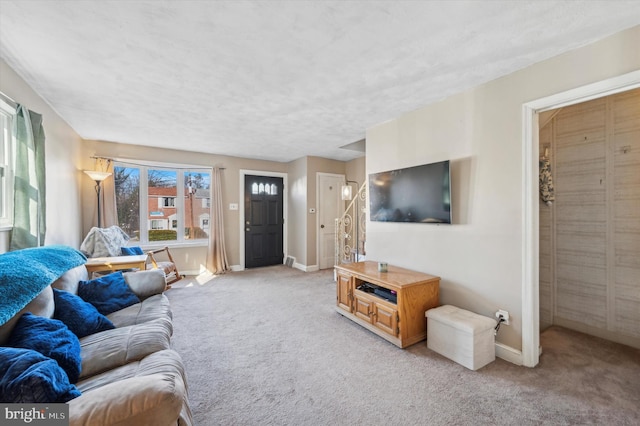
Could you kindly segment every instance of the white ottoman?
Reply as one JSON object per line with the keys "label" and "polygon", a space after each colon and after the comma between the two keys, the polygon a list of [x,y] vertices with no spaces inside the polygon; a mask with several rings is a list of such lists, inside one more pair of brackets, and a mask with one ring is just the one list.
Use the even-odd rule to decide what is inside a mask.
{"label": "white ottoman", "polygon": [[426,312],[427,322],[427,344],[428,348],[472,370],[476,370],[495,360],[495,335],[494,331],[497,321],[451,305],[444,305],[437,308],[431,309]]}

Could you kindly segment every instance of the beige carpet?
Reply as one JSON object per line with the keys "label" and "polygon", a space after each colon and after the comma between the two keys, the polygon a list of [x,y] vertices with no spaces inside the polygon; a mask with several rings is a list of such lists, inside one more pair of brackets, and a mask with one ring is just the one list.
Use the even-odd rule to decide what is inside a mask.
{"label": "beige carpet", "polygon": [[537,368],[519,367],[499,359],[475,373],[429,350],[424,341],[404,350],[399,349],[335,312],[335,286],[331,271],[304,273],[281,265],[222,275],[202,284],[193,279],[178,282],[167,292],[174,314],[173,346],[182,356],[187,367],[190,399],[196,425],[513,425],[640,425],[640,351],[554,326],[541,336],[544,352]]}

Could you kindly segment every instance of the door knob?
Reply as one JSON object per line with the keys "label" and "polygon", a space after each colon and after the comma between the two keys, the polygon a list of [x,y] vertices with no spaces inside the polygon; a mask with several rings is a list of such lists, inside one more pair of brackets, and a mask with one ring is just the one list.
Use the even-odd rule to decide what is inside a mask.
{"label": "door knob", "polygon": [[324,228],[326,226],[322,225],[321,224],[321,228]]}
{"label": "door knob", "polygon": [[247,232],[250,231],[250,228],[247,227],[246,230]]}

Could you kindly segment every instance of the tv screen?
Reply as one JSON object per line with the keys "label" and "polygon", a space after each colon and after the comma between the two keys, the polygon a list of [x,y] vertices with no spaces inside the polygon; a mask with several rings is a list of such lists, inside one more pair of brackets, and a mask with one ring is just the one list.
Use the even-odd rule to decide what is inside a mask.
{"label": "tv screen", "polygon": [[389,222],[444,223],[451,224],[451,198],[449,160],[445,161],[378,173],[370,174],[369,181],[370,221]]}

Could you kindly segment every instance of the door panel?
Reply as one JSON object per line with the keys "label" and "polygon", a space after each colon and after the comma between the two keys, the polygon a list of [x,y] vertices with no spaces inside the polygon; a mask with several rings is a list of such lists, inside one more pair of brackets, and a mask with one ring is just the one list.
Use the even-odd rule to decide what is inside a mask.
{"label": "door panel", "polygon": [[273,265],[283,263],[283,178],[275,177],[245,175],[245,212],[244,216],[245,230],[245,267],[248,268]]}
{"label": "door panel", "polygon": [[341,187],[344,183],[345,179],[343,175],[336,175],[318,174],[318,192],[317,197],[318,217],[319,227],[317,231],[318,239],[318,260],[320,269],[325,269],[333,267],[335,262],[335,219],[340,217],[344,211],[344,202],[341,198]]}

